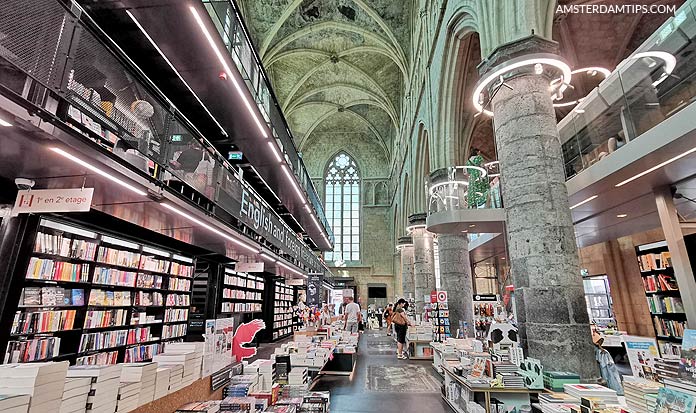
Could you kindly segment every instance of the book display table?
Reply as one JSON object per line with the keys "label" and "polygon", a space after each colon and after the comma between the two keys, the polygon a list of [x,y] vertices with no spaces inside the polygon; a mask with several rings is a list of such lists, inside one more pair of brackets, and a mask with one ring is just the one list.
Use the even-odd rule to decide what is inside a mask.
{"label": "book display table", "polygon": [[407,347],[410,359],[415,360],[433,360],[433,350],[431,346],[431,340],[413,340],[407,339]]}

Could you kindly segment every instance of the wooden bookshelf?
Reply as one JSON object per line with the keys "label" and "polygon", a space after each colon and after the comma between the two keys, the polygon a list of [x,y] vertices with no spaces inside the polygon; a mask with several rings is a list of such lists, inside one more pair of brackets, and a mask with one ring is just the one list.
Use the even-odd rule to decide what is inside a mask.
{"label": "wooden bookshelf", "polygon": [[677,358],[680,352],[683,332],[686,327],[686,316],[680,294],[680,290],[675,277],[671,262],[671,255],[665,241],[636,246],[637,258],[647,302],[648,308],[652,317],[653,326],[661,354],[666,358]]}
{"label": "wooden bookshelf", "polygon": [[[24,362],[54,360],[70,360],[70,364],[132,362],[149,360],[162,349],[163,342],[180,340],[186,335],[194,262],[191,258],[144,243],[115,237],[70,223],[41,218],[21,287],[21,294],[12,327],[4,362]],[[66,322],[56,321],[56,315],[71,314]]]}

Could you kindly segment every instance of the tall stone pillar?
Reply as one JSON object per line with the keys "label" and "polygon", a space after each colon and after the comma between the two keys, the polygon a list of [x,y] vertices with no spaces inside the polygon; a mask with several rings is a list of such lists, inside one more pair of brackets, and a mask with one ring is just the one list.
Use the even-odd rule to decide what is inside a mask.
{"label": "tall stone pillar", "polygon": [[427,231],[425,227],[426,219],[426,214],[420,214],[409,215],[409,227],[413,241],[414,259],[414,271],[416,315],[424,312],[424,296],[430,294],[436,287],[434,268],[433,239],[433,234]]}
{"label": "tall stone pillar", "polygon": [[[507,232],[511,265],[516,297],[516,308],[520,339],[529,356],[540,359],[546,370],[578,372],[585,380],[598,377],[598,368],[595,359],[579,266],[578,254],[564,176],[564,167],[555,114],[550,93],[549,83],[559,72],[545,65],[539,75],[539,66],[527,65],[504,74],[505,86],[497,88],[491,100],[497,150],[500,162],[502,190],[506,208]],[[483,77],[518,60],[541,56],[548,57],[557,54],[557,43],[532,36],[498,47],[479,68]]]}
{"label": "tall stone pillar", "polygon": [[412,240],[411,236],[407,236],[399,238],[397,247],[401,254],[401,277],[402,293],[405,298],[415,297],[414,271],[413,266],[414,252]]}
{"label": "tall stone pillar", "polygon": [[451,334],[455,334],[460,322],[467,322],[467,331],[468,337],[474,337],[473,312],[473,293],[471,267],[468,246],[468,236],[441,234],[438,238],[438,245],[441,289],[448,293],[448,301],[450,326]]}

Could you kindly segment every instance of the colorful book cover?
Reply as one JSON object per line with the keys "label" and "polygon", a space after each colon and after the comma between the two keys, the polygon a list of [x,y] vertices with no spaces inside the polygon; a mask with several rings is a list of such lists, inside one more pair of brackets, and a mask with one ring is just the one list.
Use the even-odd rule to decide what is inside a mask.
{"label": "colorful book cover", "polygon": [[41,287],[26,287],[24,290],[24,296],[23,305],[41,305]]}
{"label": "colorful book cover", "polygon": [[694,405],[693,396],[679,391],[667,388],[661,388],[658,393],[655,413],[692,413]]}
{"label": "colorful book cover", "polygon": [[683,333],[683,337],[680,361],[679,366],[679,378],[684,381],[694,384],[696,384],[696,330],[692,329],[685,329]]}
{"label": "colorful book cover", "polygon": [[84,290],[82,289],[73,289],[72,292],[72,305],[76,306],[80,306],[84,305]]}

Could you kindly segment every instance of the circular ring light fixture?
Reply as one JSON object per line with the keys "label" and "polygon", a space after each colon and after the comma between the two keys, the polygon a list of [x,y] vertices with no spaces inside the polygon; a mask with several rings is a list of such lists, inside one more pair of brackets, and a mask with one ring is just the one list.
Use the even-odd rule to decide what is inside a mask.
{"label": "circular ring light fixture", "polygon": [[[478,166],[470,165],[466,165],[464,166],[455,166],[455,171],[456,169],[467,170],[475,170],[480,172],[481,174],[481,178],[485,177],[487,175],[487,171],[483,168]],[[467,174],[469,173],[468,171]]]}
{"label": "circular ring light fixture", "polygon": [[535,73],[539,72],[537,65],[546,65],[554,67],[562,72],[562,83],[559,90],[564,91],[570,83],[572,75],[570,67],[556,56],[552,54],[533,54],[535,55],[523,56],[511,60],[501,65],[496,69],[478,82],[472,97],[474,107],[479,113],[483,113],[489,116],[493,116],[492,112],[483,108],[482,103],[482,92],[496,80],[501,76],[521,67],[533,66]]}
{"label": "circular ring light fixture", "polygon": [[456,180],[458,181],[447,181],[438,183],[431,186],[429,190],[430,196],[433,196],[435,191],[439,188],[442,187],[452,184],[467,186],[469,185],[469,181],[462,181]]}
{"label": "circular ring light fixture", "polygon": [[[645,51],[634,55],[629,59],[652,58],[656,58],[662,60],[664,63],[664,73],[660,77],[660,78],[653,82],[652,86],[656,86],[663,82],[673,71],[676,65],[676,60],[675,56],[667,52],[661,51]],[[654,66],[654,64],[649,66],[650,67]]]}
{"label": "circular ring light fixture", "polygon": [[[585,67],[587,68],[582,68],[571,71],[571,74],[586,73],[592,76],[596,76],[599,72],[603,75],[605,80],[611,73],[611,71],[605,68],[601,67]],[[579,99],[567,102],[559,103],[554,103],[553,106],[557,108],[560,107],[572,106],[577,104],[581,102],[584,98],[579,98]],[[560,76],[559,78],[552,80],[550,83],[551,88],[554,89],[564,81]],[[552,96],[552,100],[557,100],[559,95],[555,92]]]}
{"label": "circular ring light fixture", "polygon": [[425,229],[427,225],[423,224],[415,224],[417,225],[408,226],[406,229],[407,233],[411,233],[413,231],[417,229]]}

